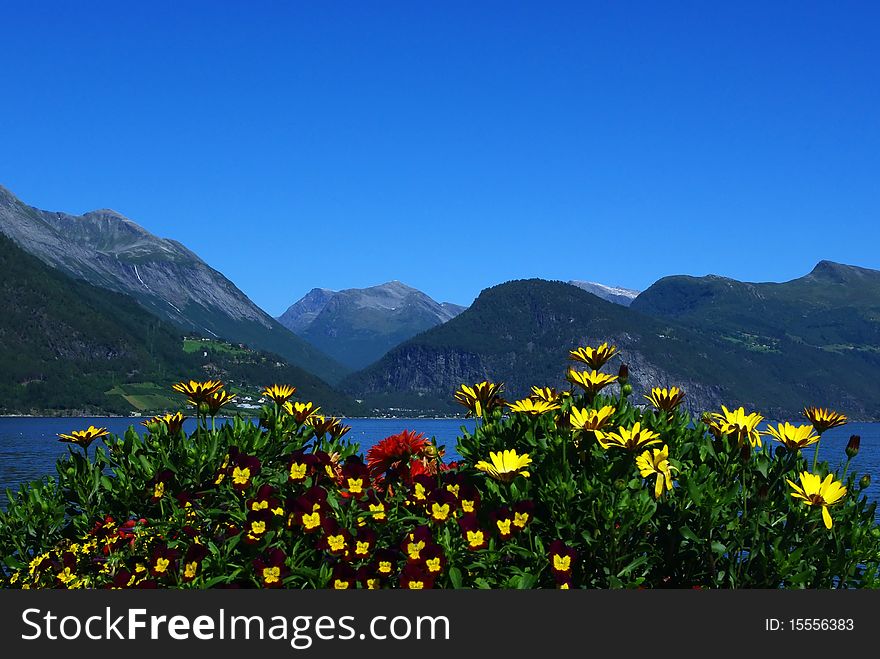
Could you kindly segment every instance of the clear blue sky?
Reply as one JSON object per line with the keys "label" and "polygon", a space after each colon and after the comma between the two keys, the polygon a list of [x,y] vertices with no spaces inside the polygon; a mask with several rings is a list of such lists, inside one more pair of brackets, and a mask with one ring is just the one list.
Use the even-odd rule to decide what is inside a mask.
{"label": "clear blue sky", "polygon": [[720,274],[746,280],[784,280],[802,275],[823,258],[880,269],[880,2],[558,2],[117,2],[4,3],[0,21],[0,181],[32,206],[77,212],[110,206],[153,232],[187,244],[274,316],[312,287],[360,287],[398,278],[442,300],[469,303],[482,288],[514,278],[587,279],[642,289],[667,273]]}

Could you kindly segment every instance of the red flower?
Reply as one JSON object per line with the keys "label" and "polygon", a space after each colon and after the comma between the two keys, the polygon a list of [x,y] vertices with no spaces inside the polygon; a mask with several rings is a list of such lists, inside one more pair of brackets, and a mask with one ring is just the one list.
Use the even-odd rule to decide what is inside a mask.
{"label": "red flower", "polygon": [[318,461],[314,455],[305,453],[304,451],[300,450],[289,455],[287,459],[288,471],[288,482],[293,483],[300,483],[306,480],[309,475],[313,473]]}
{"label": "red flower", "polygon": [[425,549],[421,554],[419,563],[430,577],[434,580],[442,571],[446,565],[446,559],[442,551],[439,546],[434,545]]}
{"label": "red flower", "polygon": [[429,443],[423,434],[405,430],[400,433],[383,439],[368,450],[367,455],[367,465],[374,478],[385,479],[393,474],[400,475],[400,468],[413,457],[421,455]]}

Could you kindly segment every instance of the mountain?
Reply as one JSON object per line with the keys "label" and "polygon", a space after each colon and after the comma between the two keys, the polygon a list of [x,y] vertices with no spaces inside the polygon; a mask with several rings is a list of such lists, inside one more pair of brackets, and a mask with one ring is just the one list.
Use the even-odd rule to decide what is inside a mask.
{"label": "mountain", "polygon": [[69,278],[20,249],[7,237],[0,234],[0,344],[0,411],[5,413],[65,409],[69,410],[127,412],[133,409],[123,401],[104,393],[121,381],[160,378],[167,366],[182,356],[179,338],[174,328],[147,312],[131,299]]}
{"label": "mountain", "polygon": [[728,341],[740,343],[753,350],[775,349],[780,341],[793,341],[836,353],[857,352],[876,355],[880,347],[880,271],[826,261],[822,261],[806,276],[782,283],[749,283],[712,275],[704,277],[675,276],[661,279],[639,295],[632,304],[633,309],[655,316],[674,319],[707,332],[716,332]]}
{"label": "mountain", "polygon": [[880,380],[876,379],[877,365],[860,354],[836,354],[788,338],[780,339],[773,350],[757,350],[666,318],[656,318],[633,309],[614,304],[568,284],[533,279],[510,282],[484,290],[471,307],[450,321],[421,334],[395,348],[370,367],[345,379],[341,386],[373,408],[430,408],[443,412],[457,409],[451,398],[458,385],[488,379],[504,383],[509,399],[526,395],[531,385],[567,386],[563,379],[570,348],[608,341],[620,347],[622,361],[630,366],[631,381],[637,396],[653,386],[679,386],[687,390],[690,409],[717,409],[721,404],[746,406],[776,418],[794,418],[805,404],[830,405],[862,418],[880,418]]}
{"label": "mountain", "polygon": [[337,291],[316,288],[288,308],[278,319],[280,323],[344,365],[354,370],[362,368],[375,361],[395,346],[423,331],[448,321],[463,311],[464,307],[450,303],[438,303],[424,293],[397,280],[368,288]]}
{"label": "mountain", "polygon": [[189,339],[189,344],[198,343],[199,351],[185,349],[187,344],[178,328],[152,314],[128,296],[103,289],[65,275],[24,251],[0,232],[0,413],[124,414],[182,408],[181,396],[171,393],[170,383],[184,378],[219,377],[233,389],[256,398],[260,387],[271,382],[289,382],[298,386],[300,397],[313,399],[329,411],[343,412],[355,410],[354,402],[309,373],[283,362],[278,356],[226,344],[210,339]]}
{"label": "mountain", "polygon": [[639,295],[639,291],[615,286],[609,286],[602,284],[593,282],[577,280],[571,280],[568,283],[608,301],[625,306],[629,306],[635,298]]}
{"label": "mountain", "polygon": [[29,253],[66,274],[99,287],[129,295],[152,313],[186,331],[242,343],[279,354],[288,361],[330,381],[337,380],[346,372],[343,367],[282,326],[258,307],[230,281],[177,241],[156,237],[132,221],[111,210],[100,210],[77,216],[64,213],[43,211],[24,204],[5,188],[0,185],[0,231]]}

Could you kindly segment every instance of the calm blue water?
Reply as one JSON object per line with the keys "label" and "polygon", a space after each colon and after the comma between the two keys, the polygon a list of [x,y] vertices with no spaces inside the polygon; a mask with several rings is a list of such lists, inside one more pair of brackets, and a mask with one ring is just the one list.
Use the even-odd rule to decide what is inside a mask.
{"label": "calm blue water", "polygon": [[[107,428],[111,433],[122,435],[131,425],[140,432],[146,431],[140,424],[145,419],[132,417],[118,418],[60,418],[9,417],[0,419],[0,504],[5,506],[6,498],[2,494],[7,487],[17,490],[19,485],[49,474],[54,475],[56,460],[67,453],[69,445],[58,441],[57,434],[86,428],[90,425]],[[454,449],[462,424],[472,430],[475,424],[474,420],[450,419],[420,419],[345,419],[346,424],[353,428],[345,437],[350,441],[359,443],[364,452],[380,440],[403,430],[417,431],[429,438],[436,438],[437,444],[446,446],[445,459],[449,461],[460,458]],[[184,423],[187,433],[195,428],[195,421],[191,419]]]}
{"label": "calm blue water", "polygon": [[[57,441],[57,434],[90,426],[107,427],[113,433],[122,434],[130,425],[143,432],[140,418],[0,418],[0,493],[7,487],[18,489],[20,484],[54,473],[56,459],[66,453],[68,445]],[[439,445],[446,445],[446,460],[455,460],[459,457],[455,451],[456,441],[462,424],[473,430],[474,421],[457,419],[346,419],[346,424],[353,426],[347,438],[360,444],[363,452],[382,439],[406,429],[424,433],[428,437],[434,437]],[[846,426],[828,431],[823,437],[819,457],[834,464],[843,464],[846,460],[844,450],[851,434],[861,435],[861,453],[851,462],[850,471],[859,474],[869,473],[873,479],[867,494],[872,501],[880,501],[880,423],[852,423]],[[188,420],[186,428],[189,432],[194,426],[194,421]],[[5,505],[5,496],[0,496],[0,505]],[[808,449],[805,453],[811,460],[812,452]]]}

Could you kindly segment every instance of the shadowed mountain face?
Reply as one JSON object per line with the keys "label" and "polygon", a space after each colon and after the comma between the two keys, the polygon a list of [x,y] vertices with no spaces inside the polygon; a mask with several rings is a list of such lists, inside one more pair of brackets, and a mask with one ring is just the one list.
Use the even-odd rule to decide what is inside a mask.
{"label": "shadowed mountain face", "polygon": [[784,283],[747,283],[712,275],[704,277],[673,276],[661,279],[633,300],[632,308],[650,315],[674,319],[705,331],[711,331],[734,343],[740,343],[751,350],[775,349],[779,341],[790,340],[839,354],[853,352],[876,355],[880,348],[880,271],[822,261],[806,276]]}
{"label": "shadowed mountain face", "polygon": [[338,379],[346,371],[343,367],[283,327],[259,308],[230,281],[178,242],[157,237],[114,211],[102,210],[76,216],[64,213],[43,211],[26,205],[0,185],[0,230],[26,251],[66,274],[100,287],[130,295],[149,311],[188,332],[196,332],[208,337],[219,337],[277,353],[292,363],[329,380]]}
{"label": "shadowed mountain face", "polygon": [[375,361],[395,346],[423,331],[448,321],[463,311],[464,307],[448,303],[438,303],[422,292],[397,281],[362,289],[349,289],[336,292],[325,289],[313,289],[278,318],[279,322],[346,366],[355,369],[362,368]]}
{"label": "shadowed mountain face", "polygon": [[[862,353],[833,353],[783,336],[772,350],[757,349],[681,322],[652,316],[604,300],[568,284],[538,280],[513,281],[483,291],[471,307],[451,321],[419,335],[390,351],[379,362],[345,380],[342,387],[376,407],[431,405],[438,411],[455,410],[451,395],[459,385],[488,379],[504,383],[508,399],[526,395],[531,385],[568,386],[563,379],[570,348],[607,341],[619,346],[622,361],[628,363],[636,397],[655,386],[682,386],[688,393],[688,406],[694,411],[741,404],[775,418],[795,418],[805,404],[831,405],[859,418],[880,417],[880,388],[875,357]],[[607,370],[616,372],[617,358]]]}
{"label": "shadowed mountain face", "polygon": [[639,291],[587,281],[575,280],[568,281],[568,283],[608,301],[625,306],[629,306],[639,293]]}

